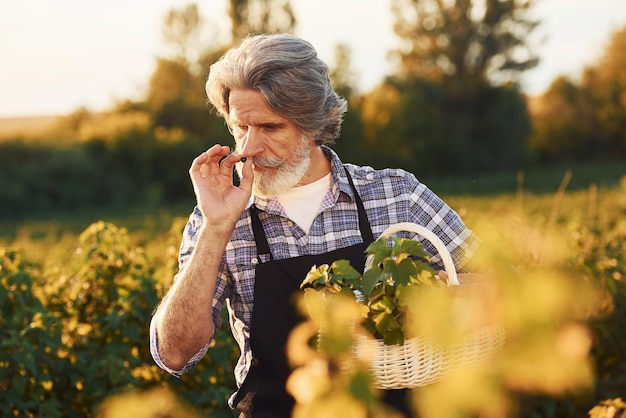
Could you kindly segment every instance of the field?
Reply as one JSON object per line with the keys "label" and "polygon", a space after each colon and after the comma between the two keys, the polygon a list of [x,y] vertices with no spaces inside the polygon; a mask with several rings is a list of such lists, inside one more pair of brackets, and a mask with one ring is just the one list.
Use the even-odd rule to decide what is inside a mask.
{"label": "field", "polygon": [[[123,392],[128,405],[145,403],[151,396],[170,397],[172,406],[182,401],[207,416],[232,417],[224,402],[233,387],[232,369],[237,353],[227,329],[220,329],[210,355],[182,380],[173,379],[157,369],[147,351],[147,326],[152,310],[169,285],[176,268],[176,256],[181,230],[191,208],[190,201],[178,206],[79,211],[0,222],[0,276],[5,302],[0,319],[0,351],[9,355],[10,363],[0,361],[6,367],[0,374],[0,401],[21,416],[96,416],[97,406]],[[617,397],[625,397],[626,335],[623,329],[626,246],[626,186],[616,177],[568,190],[569,176],[556,181],[553,176],[551,193],[523,191],[472,195],[467,193],[443,194],[444,198],[485,241],[497,260],[517,265],[529,279],[509,293],[506,305],[510,307],[508,347],[491,370],[491,385],[499,389],[488,398],[512,417],[581,416],[604,400],[619,405]],[[433,390],[419,392],[448,405],[468,414],[477,409],[450,395],[446,386],[444,395]],[[470,386],[478,387],[485,382],[474,376]],[[75,399],[69,409],[66,400]]]}
{"label": "field", "polygon": [[0,118],[0,141],[5,139],[18,137],[25,138],[34,138],[45,135],[58,123],[61,117],[52,115],[50,116],[16,117],[10,118]]}

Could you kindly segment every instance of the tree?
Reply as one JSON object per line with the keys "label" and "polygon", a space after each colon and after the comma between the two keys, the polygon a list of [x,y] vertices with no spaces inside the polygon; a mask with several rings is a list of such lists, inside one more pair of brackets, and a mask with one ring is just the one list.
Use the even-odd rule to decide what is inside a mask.
{"label": "tree", "polygon": [[330,77],[334,90],[340,95],[347,99],[353,96],[355,92],[355,88],[357,77],[358,77],[352,67],[352,51],[348,45],[341,43],[336,45],[333,65],[330,69]]}
{"label": "tree", "polygon": [[229,14],[231,19],[231,34],[233,43],[243,38],[252,33],[265,33],[292,32],[296,24],[296,20],[289,0],[230,0]]}
{"label": "tree", "polygon": [[542,156],[552,159],[568,159],[587,160],[599,158],[613,158],[626,156],[626,74],[623,69],[626,68],[626,26],[614,32],[603,54],[598,61],[584,69],[580,83],[576,83],[563,76],[556,78],[544,94],[533,100],[533,112],[534,132],[529,145]]}
{"label": "tree", "polygon": [[172,104],[195,107],[204,102],[203,83],[198,77],[197,54],[200,47],[199,37],[203,20],[200,15],[196,4],[191,4],[178,9],[171,9],[165,16],[163,21],[162,34],[166,49],[172,51],[164,57],[157,57],[157,66],[150,79],[147,100],[149,106],[153,113],[157,114],[163,109]]}
{"label": "tree", "polygon": [[205,100],[203,85],[191,71],[189,67],[180,62],[174,60],[162,58],[157,58],[157,66],[150,79],[147,100],[149,106],[153,112],[157,112],[169,103],[173,103],[195,105],[202,104]]}
{"label": "tree", "polygon": [[[229,45],[250,33],[288,32],[293,30],[295,19],[288,0],[230,0],[230,15],[232,27],[232,39],[224,44],[214,40],[221,39],[213,25],[207,24],[195,3],[169,11],[164,18],[162,32],[167,54],[157,58],[157,66],[150,80],[147,96],[148,106],[152,112],[155,126],[171,129],[181,129],[188,133],[193,133],[203,137],[209,136],[222,141],[227,132],[223,128],[223,120],[212,114],[207,106],[204,88],[210,66],[224,53]],[[213,43],[207,44],[204,39],[211,39]],[[207,28],[214,33],[204,33]]]}
{"label": "tree", "polygon": [[419,176],[457,174],[519,168],[523,155],[524,143],[530,132],[530,122],[524,97],[515,84],[495,87],[484,84],[471,95],[455,95],[450,93],[446,84],[417,77],[404,79],[392,77],[364,98],[363,117],[368,140],[376,145],[379,155],[395,159],[395,164],[414,172]]}
{"label": "tree", "polygon": [[555,79],[544,94],[535,99],[531,107],[533,116],[534,131],[529,144],[531,149],[549,158],[585,159],[599,151],[593,146],[593,140],[598,134],[598,126],[586,91],[566,77],[562,76]]}
{"label": "tree", "polygon": [[[364,123],[364,136],[366,145],[376,151],[376,160],[370,164],[376,167],[397,166],[408,169],[419,175],[425,168],[422,164],[424,160],[422,151],[418,147],[423,147],[433,151],[432,144],[442,143],[441,116],[439,109],[441,104],[440,91],[433,83],[423,79],[413,79],[412,82],[400,80],[396,78],[390,78],[365,95],[361,102],[361,112]],[[419,136],[419,141],[411,140]]]}
{"label": "tree", "polygon": [[207,136],[215,130],[215,126],[221,125],[216,116],[212,116],[207,106],[204,86],[210,66],[221,54],[226,47],[218,43],[204,44],[204,39],[218,39],[215,33],[206,35],[204,29],[213,27],[205,24],[205,20],[200,14],[196,4],[191,4],[178,9],[172,9],[164,16],[162,33],[168,55],[157,58],[157,66],[150,79],[146,100],[153,117],[153,126],[171,129],[178,129],[201,136]]}
{"label": "tree", "polygon": [[596,64],[587,68],[583,74],[581,86],[588,92],[591,99],[591,106],[595,111],[595,115],[605,136],[605,143],[595,144],[606,149],[606,155],[626,155],[626,70],[626,26],[613,33],[604,54]]}
{"label": "tree", "polygon": [[172,50],[171,59],[185,66],[189,66],[193,63],[195,54],[201,49],[200,36],[204,21],[199,12],[196,4],[192,3],[179,9],[171,9],[165,16],[162,29],[162,36],[165,42],[166,46]]}
{"label": "tree", "polygon": [[527,37],[539,23],[525,16],[536,0],[485,0],[481,2],[473,0],[393,0],[393,7],[395,18],[394,30],[403,43],[395,55],[399,62],[399,75],[421,76],[430,79],[441,79],[468,87],[478,85],[487,81],[491,83],[500,83],[513,80],[522,72],[536,66],[538,60],[527,44]]}
{"label": "tree", "polygon": [[330,77],[333,88],[338,94],[347,100],[348,104],[348,109],[344,116],[340,136],[332,146],[337,153],[344,158],[348,158],[351,162],[359,164],[370,164],[371,151],[365,146],[363,124],[361,117],[361,97],[355,93],[355,88],[357,76],[352,67],[352,56],[350,48],[345,44],[337,44],[335,50],[335,55],[333,64],[330,70]]}
{"label": "tree", "polygon": [[413,152],[405,155],[413,161],[414,168],[440,174],[498,170],[519,168],[522,162],[524,145],[530,130],[528,111],[517,81],[522,72],[536,65],[538,61],[527,44],[527,37],[539,23],[526,17],[533,0],[392,0],[395,19],[394,29],[402,44],[393,54],[398,64],[395,75],[385,82],[393,85],[400,97],[398,110],[389,120],[389,124],[378,126],[386,143],[389,135],[401,136],[390,142],[397,143],[406,142]]}

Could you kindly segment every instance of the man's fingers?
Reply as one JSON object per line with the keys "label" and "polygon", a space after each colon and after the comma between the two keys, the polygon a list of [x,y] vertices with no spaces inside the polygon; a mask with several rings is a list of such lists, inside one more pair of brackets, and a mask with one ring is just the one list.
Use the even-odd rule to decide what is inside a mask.
{"label": "man's fingers", "polygon": [[230,153],[230,147],[226,146],[223,146],[219,144],[215,144],[206,151],[204,152],[211,157],[216,156],[219,158]]}
{"label": "man's fingers", "polygon": [[220,168],[225,168],[228,172],[232,172],[234,165],[239,162],[242,161],[247,160],[242,155],[238,154],[229,154],[220,161]]}
{"label": "man's fingers", "polygon": [[222,158],[230,153],[230,148],[219,144],[216,144],[195,158],[193,161],[189,171],[191,175],[200,173],[203,178],[210,173],[215,173],[219,172],[219,163]]}
{"label": "man's fingers", "polygon": [[192,178],[199,174],[203,177],[205,176],[202,172],[203,165],[205,164],[208,158],[209,157],[205,154],[207,153],[202,153],[193,160],[191,166],[189,170],[189,173]]}
{"label": "man's fingers", "polygon": [[229,156],[230,152],[230,148],[227,146],[223,146],[216,144],[204,153],[209,157],[208,164],[208,170],[209,174],[216,174],[220,172],[221,165],[223,160]]}

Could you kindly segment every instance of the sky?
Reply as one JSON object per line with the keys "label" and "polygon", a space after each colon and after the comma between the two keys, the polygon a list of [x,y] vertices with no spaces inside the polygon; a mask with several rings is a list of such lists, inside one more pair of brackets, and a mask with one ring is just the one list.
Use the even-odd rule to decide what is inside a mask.
{"label": "sky", "polygon": [[[155,65],[157,56],[165,53],[161,30],[164,16],[171,8],[187,6],[192,0],[0,0],[0,117],[59,115],[68,113],[82,106],[94,111],[109,109],[117,101],[142,98]],[[576,79],[584,67],[592,64],[601,56],[612,32],[626,26],[626,0],[539,0],[533,15],[543,22],[535,32],[532,42],[541,59],[539,66],[525,73],[521,81],[523,89],[529,94],[541,94],[558,75],[566,75]],[[352,69],[358,76],[360,91],[367,92],[392,71],[386,55],[396,42],[392,29],[391,0],[291,0],[297,20],[296,34],[310,41],[316,48],[321,58],[332,66],[335,44],[342,42],[352,49]],[[220,36],[228,31],[225,0],[197,0],[201,13],[206,20],[208,36]]]}

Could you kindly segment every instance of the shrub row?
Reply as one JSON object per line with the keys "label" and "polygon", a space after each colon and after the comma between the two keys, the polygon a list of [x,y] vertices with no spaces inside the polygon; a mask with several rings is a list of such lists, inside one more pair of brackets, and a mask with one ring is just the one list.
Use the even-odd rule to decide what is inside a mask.
{"label": "shrub row", "polygon": [[233,415],[226,406],[226,398],[234,388],[232,373],[236,352],[229,330],[219,330],[211,354],[181,380],[170,377],[155,365],[149,353],[148,342],[148,326],[152,312],[163,292],[142,249],[131,247],[127,232],[111,224],[99,222],[90,226],[81,236],[76,258],[69,266],[56,266],[46,273],[24,260],[19,253],[0,248],[0,401],[3,411],[0,415],[28,417],[85,417],[96,416],[98,406],[107,398],[118,393],[165,385],[210,417],[228,417]]}
{"label": "shrub row", "polygon": [[193,193],[187,172],[191,162],[206,146],[198,139],[188,136],[176,141],[159,140],[150,130],[131,130],[114,140],[92,139],[85,142],[77,142],[69,146],[59,146],[52,143],[34,144],[18,140],[0,142],[0,188],[3,192],[0,196],[0,216],[13,217],[54,210],[69,210],[79,208],[125,206],[141,203],[152,204],[192,199]]}

